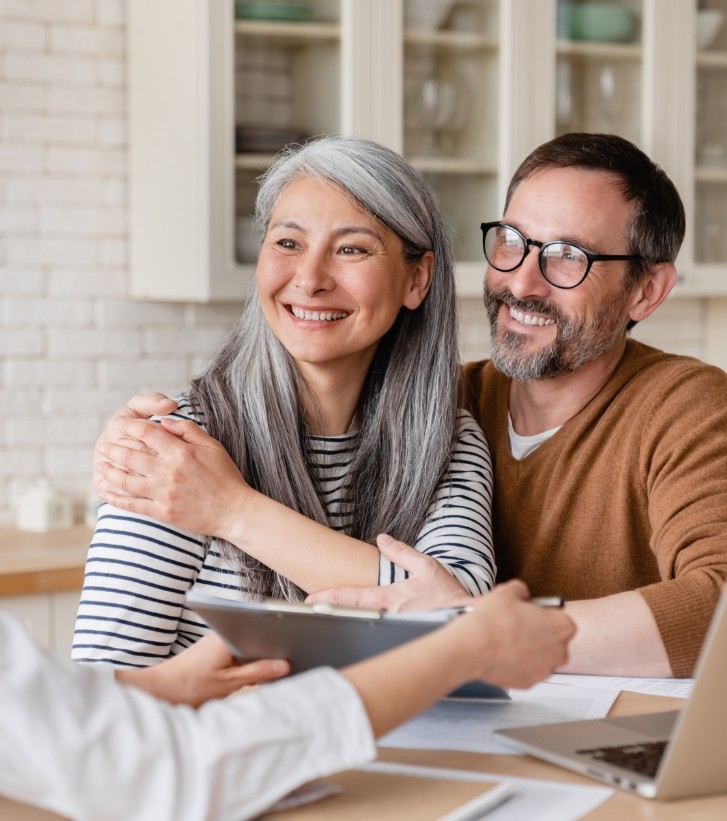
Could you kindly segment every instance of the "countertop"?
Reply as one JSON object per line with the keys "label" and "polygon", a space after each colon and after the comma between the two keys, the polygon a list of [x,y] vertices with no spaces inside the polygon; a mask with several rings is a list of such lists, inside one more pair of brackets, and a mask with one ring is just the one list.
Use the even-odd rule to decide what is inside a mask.
{"label": "countertop", "polygon": [[92,532],[82,524],[69,529],[42,533],[25,532],[14,529],[0,529],[0,596],[16,596],[81,589],[82,585],[86,555]]}

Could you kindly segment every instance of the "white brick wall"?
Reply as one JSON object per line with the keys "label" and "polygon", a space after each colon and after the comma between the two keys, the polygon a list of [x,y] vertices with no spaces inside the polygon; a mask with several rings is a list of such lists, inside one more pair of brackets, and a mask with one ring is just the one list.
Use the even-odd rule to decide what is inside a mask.
{"label": "white brick wall", "polygon": [[[183,388],[205,362],[239,311],[239,305],[187,305],[133,302],[127,299],[126,129],[124,41],[125,3],[121,0],[0,0],[0,409],[0,527],[14,522],[14,502],[31,481],[44,474],[73,495],[79,512],[89,483],[93,444],[108,415],[137,391],[155,389],[170,392]],[[703,355],[703,301],[672,301],[638,330],[638,335],[658,346]],[[465,300],[462,312],[463,351],[467,359],[487,354],[487,329],[480,300]]]}
{"label": "white brick wall", "polygon": [[125,4],[122,0],[0,0],[0,408],[0,526],[13,524],[15,500],[34,478],[44,474],[73,495],[79,514],[89,483],[93,444],[108,415],[139,390],[179,391],[205,362],[239,311],[239,305],[207,306],[133,302],[127,299],[126,122],[124,42]]}

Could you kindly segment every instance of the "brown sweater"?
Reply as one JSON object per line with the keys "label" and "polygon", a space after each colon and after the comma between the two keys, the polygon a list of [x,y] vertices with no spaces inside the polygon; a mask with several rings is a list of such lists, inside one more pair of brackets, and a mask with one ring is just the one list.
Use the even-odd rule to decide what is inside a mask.
{"label": "brown sweater", "polygon": [[654,614],[675,677],[691,676],[727,570],[727,373],[694,359],[667,354],[631,340],[614,374],[593,400],[548,440],[520,462],[511,456],[508,440],[508,405],[510,382],[487,359],[464,366],[465,404],[480,422],[490,446],[495,473],[493,525],[499,580],[522,577],[534,595],[559,594],[570,600],[594,598],[635,589],[641,593]]}

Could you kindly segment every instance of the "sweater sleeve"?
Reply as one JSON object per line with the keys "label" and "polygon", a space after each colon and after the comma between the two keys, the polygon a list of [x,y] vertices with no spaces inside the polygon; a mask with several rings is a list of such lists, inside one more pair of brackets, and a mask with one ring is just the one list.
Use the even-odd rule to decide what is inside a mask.
{"label": "sweater sleeve", "polygon": [[[414,546],[423,553],[437,560],[473,595],[485,593],[494,586],[496,571],[493,545],[491,515],[493,475],[489,449],[482,430],[469,413],[461,410],[458,419],[458,433],[450,465],[438,486],[428,508],[426,520]],[[379,579],[382,585],[406,579],[407,574],[382,556],[380,560]]]}
{"label": "sweater sleeve", "polygon": [[366,712],[354,688],[335,671],[325,668],[242,692],[226,700],[211,702],[198,710],[164,703],[135,688],[123,687],[98,667],[77,665],[40,650],[12,618],[0,616],[0,793],[82,821],[102,818],[123,821],[197,821],[204,818],[234,821],[256,817],[280,798],[307,781],[367,762],[375,756],[375,746]]}
{"label": "sweater sleeve", "polygon": [[663,393],[652,398],[650,414],[643,419],[642,473],[652,529],[651,548],[657,560],[662,581],[639,589],[654,614],[675,676],[691,675],[727,571],[727,377],[721,370],[696,363],[692,369],[683,369],[663,387]]}

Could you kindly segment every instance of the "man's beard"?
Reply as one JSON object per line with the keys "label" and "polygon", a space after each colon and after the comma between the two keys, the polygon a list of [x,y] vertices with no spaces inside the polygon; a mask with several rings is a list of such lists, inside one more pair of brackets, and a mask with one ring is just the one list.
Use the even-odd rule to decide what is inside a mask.
{"label": "man's beard", "polygon": [[[552,378],[574,372],[586,363],[600,357],[612,349],[623,336],[626,320],[624,313],[626,295],[601,308],[590,318],[569,318],[557,307],[545,301],[534,299],[523,301],[516,299],[508,289],[494,294],[485,280],[484,301],[490,324],[491,352],[492,362],[499,371],[514,380],[520,381]],[[550,343],[532,352],[525,350],[531,342],[531,335],[510,330],[504,330],[499,338],[497,332],[498,312],[502,303],[526,314],[533,314],[554,320],[556,324],[556,336]]]}

